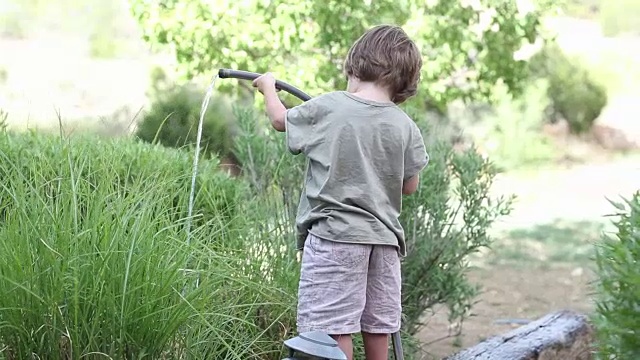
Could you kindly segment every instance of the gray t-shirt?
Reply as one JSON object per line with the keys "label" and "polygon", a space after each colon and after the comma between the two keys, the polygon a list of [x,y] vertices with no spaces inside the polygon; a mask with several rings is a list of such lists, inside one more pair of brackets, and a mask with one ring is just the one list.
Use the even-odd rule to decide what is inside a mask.
{"label": "gray t-shirt", "polygon": [[296,224],[298,236],[297,247],[302,250],[308,233],[327,240],[351,243],[392,245],[397,246],[401,257],[406,255],[404,232],[399,220],[402,203],[402,193],[403,181],[416,175],[426,166],[429,160],[419,128],[403,111],[392,102],[384,103],[362,99],[344,91],[336,91],[319,96],[288,110],[286,114],[286,141],[290,152],[295,155],[303,153],[308,160],[306,178],[299,205]]}

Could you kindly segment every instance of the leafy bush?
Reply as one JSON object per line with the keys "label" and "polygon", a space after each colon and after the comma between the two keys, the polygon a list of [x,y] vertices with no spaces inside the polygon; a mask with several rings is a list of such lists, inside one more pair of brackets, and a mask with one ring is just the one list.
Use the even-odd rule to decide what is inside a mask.
{"label": "leafy bush", "polygon": [[[510,199],[497,199],[488,195],[496,170],[493,165],[472,149],[462,153],[454,152],[450,143],[440,140],[439,135],[429,123],[421,121],[431,159],[430,164],[424,172],[418,193],[404,199],[402,221],[406,230],[409,253],[403,264],[404,291],[403,295],[404,321],[403,327],[406,339],[406,350],[415,349],[415,343],[410,339],[421,328],[425,311],[439,304],[446,304],[451,311],[450,320],[460,322],[465,318],[477,291],[467,282],[467,256],[492,243],[486,232],[496,219],[510,211]],[[253,194],[265,203],[260,207],[271,211],[254,211],[248,220],[259,238],[270,240],[264,244],[280,255],[270,258],[279,273],[273,273],[274,281],[292,295],[296,294],[299,272],[294,250],[295,238],[293,225],[303,180],[305,163],[302,156],[294,157],[287,152],[283,135],[272,131],[262,131],[266,121],[259,122],[249,110],[238,111],[239,129],[236,145],[237,156],[243,164],[244,174],[251,186]],[[287,322],[281,319],[283,329],[295,332],[295,312],[286,316]],[[360,353],[356,358],[364,357]]]}
{"label": "leafy bush", "polygon": [[489,194],[498,169],[489,160],[483,157],[473,148],[460,152],[454,151],[451,144],[439,139],[439,133],[430,124],[419,117],[414,116],[422,129],[430,156],[430,162],[422,175],[418,192],[404,199],[401,221],[406,230],[408,255],[403,264],[403,305],[405,317],[403,327],[408,334],[415,335],[423,325],[427,311],[441,304],[448,306],[450,322],[462,323],[467,316],[478,290],[468,282],[466,275],[468,268],[467,260],[469,256],[491,245],[492,241],[487,232],[495,221],[502,216],[509,215],[512,197],[494,197]]}
{"label": "leafy bush", "polygon": [[[197,139],[197,133],[202,102],[205,92],[191,84],[177,85],[168,84],[161,79],[155,79],[151,95],[153,99],[149,109],[144,115],[138,125],[136,136],[146,142],[159,143],[168,147],[181,147],[195,144]],[[232,141],[233,129],[232,124],[233,114],[225,99],[214,94],[211,99],[205,115],[202,132],[201,148],[205,154],[225,156],[232,152]]]}
{"label": "leafy bush", "polygon": [[604,236],[596,251],[597,279],[596,312],[595,321],[598,344],[598,354],[601,359],[633,359],[640,358],[640,335],[638,325],[640,321],[640,253],[640,192],[636,192],[632,198],[621,203],[612,203],[618,210],[619,219],[615,221],[616,231],[615,236]]}
{"label": "leafy bush", "polygon": [[542,77],[548,79],[549,84],[548,93],[555,118],[561,117],[566,120],[571,131],[575,133],[582,133],[588,131],[599,116],[606,105],[608,100],[606,89],[600,84],[595,81],[587,69],[577,58],[566,56],[556,43],[546,46],[537,54],[533,58],[529,64],[535,77]]}
{"label": "leafy bush", "polygon": [[250,256],[253,232],[239,215],[253,208],[244,183],[219,172],[215,159],[201,161],[191,238],[185,233],[186,213],[191,177],[191,157],[187,153],[122,139],[107,141],[92,137],[67,140],[38,134],[8,134],[0,135],[0,253],[0,352],[8,359],[33,357],[51,359],[87,358],[220,359],[281,359],[281,352],[279,319],[294,312],[293,296],[262,276],[263,270],[252,265],[272,260],[268,254]]}
{"label": "leafy bush", "polygon": [[547,120],[546,112],[551,103],[547,94],[548,88],[547,81],[542,78],[529,84],[520,97],[514,97],[505,91],[496,91],[497,99],[492,107],[485,104],[464,107],[461,112],[453,113],[455,119],[464,124],[465,131],[472,137],[474,141],[493,162],[501,168],[513,169],[524,166],[542,163],[554,159],[559,152],[542,132],[542,128]]}

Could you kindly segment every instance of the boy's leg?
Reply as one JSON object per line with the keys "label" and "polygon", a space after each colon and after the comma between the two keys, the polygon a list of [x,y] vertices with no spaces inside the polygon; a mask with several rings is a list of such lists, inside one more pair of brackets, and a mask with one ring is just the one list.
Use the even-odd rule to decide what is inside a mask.
{"label": "boy's leg", "polygon": [[362,317],[361,325],[367,360],[388,360],[388,341],[389,335],[400,330],[401,312],[401,281],[400,260],[397,248],[390,246],[374,246],[371,254],[368,271],[366,304]]}
{"label": "boy's leg", "polygon": [[369,256],[371,252],[371,245],[348,244],[330,241],[309,235],[305,244],[303,252],[298,297],[297,322],[298,332],[320,331],[332,336],[338,343],[349,359],[352,359],[352,345],[351,334],[361,332],[360,322],[366,299],[366,286]]}
{"label": "boy's leg", "polygon": [[389,334],[376,334],[372,333],[362,332],[364,344],[365,355],[367,360],[388,360],[388,344]]}
{"label": "boy's leg", "polygon": [[332,338],[338,342],[338,346],[344,353],[347,357],[348,360],[353,360],[353,347],[352,338],[351,334],[348,334],[344,335],[331,335]]}

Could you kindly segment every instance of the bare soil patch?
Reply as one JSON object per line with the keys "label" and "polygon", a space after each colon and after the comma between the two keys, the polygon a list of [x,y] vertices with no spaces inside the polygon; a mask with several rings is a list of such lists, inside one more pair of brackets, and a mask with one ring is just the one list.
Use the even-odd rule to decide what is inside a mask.
{"label": "bare soil patch", "polygon": [[439,311],[431,318],[427,327],[420,332],[419,338],[425,345],[423,359],[439,359],[471,346],[489,337],[501,334],[523,324],[519,321],[527,320],[531,321],[558,310],[569,309],[589,314],[593,307],[589,295],[590,291],[589,284],[593,277],[591,272],[582,268],[569,266],[545,267],[541,266],[516,268],[509,266],[498,266],[491,268],[472,270],[469,275],[472,282],[482,285],[483,292],[479,297],[478,302],[473,309],[473,316],[463,324],[462,335],[426,345],[448,334],[450,330],[445,310]]}

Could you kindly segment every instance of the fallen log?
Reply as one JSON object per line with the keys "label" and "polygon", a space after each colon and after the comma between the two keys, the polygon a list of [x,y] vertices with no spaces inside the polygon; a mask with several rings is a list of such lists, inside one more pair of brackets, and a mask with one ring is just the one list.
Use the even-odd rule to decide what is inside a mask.
{"label": "fallen log", "polygon": [[594,331],[586,316],[572,311],[565,310],[549,314],[535,321],[504,334],[490,338],[472,347],[445,358],[444,360],[591,360]]}

